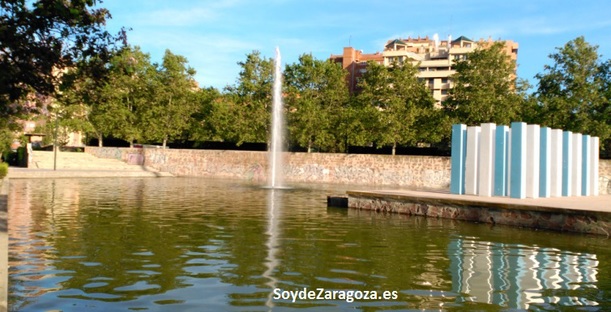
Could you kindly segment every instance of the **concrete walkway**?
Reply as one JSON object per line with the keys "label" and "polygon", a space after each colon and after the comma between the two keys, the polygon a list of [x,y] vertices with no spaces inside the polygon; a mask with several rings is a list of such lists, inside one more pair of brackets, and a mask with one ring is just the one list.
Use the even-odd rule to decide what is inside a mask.
{"label": "concrete walkway", "polygon": [[31,161],[28,168],[22,168],[10,167],[8,176],[10,179],[37,178],[67,178],[74,177],[78,178],[91,177],[168,177],[173,175],[167,173],[158,171],[149,167],[134,165],[130,165],[122,161],[114,159],[102,159],[86,153],[68,152],[58,152],[56,163],[54,159],[54,153],[50,151],[34,151],[31,156]]}

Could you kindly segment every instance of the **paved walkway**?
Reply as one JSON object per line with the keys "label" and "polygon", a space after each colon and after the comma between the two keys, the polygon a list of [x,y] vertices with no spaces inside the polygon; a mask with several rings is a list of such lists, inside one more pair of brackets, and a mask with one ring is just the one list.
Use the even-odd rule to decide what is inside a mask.
{"label": "paved walkway", "polygon": [[131,165],[119,160],[98,158],[92,155],[86,153],[68,152],[58,152],[56,162],[53,151],[33,151],[32,158],[29,167],[25,168],[10,167],[8,177],[12,179],[29,178],[58,178],[81,177],[163,177],[172,176],[171,174],[158,171],[149,167],[135,165]]}

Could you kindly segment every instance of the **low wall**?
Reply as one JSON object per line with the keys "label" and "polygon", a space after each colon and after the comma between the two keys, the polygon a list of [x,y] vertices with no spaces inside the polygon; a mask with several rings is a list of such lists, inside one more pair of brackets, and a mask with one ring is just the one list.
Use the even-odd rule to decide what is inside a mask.
{"label": "low wall", "polygon": [[[284,173],[286,182],[310,182],[400,186],[422,189],[448,189],[450,184],[450,157],[372,155],[317,153],[284,153]],[[198,150],[133,148],[86,147],[85,151],[98,157],[119,159],[127,162],[136,155],[141,155],[142,164],[164,172],[168,172],[176,176],[198,176],[252,180],[266,182],[268,164],[267,159],[267,152],[240,151]],[[599,168],[600,194],[611,194],[611,160],[600,160]]]}
{"label": "low wall", "polygon": [[405,195],[393,195],[368,192],[348,191],[348,207],[358,209],[414,215],[438,218],[444,218],[483,223],[498,224],[549,230],[604,235],[608,237],[611,230],[611,213],[605,212],[590,211],[582,209],[543,208],[526,205],[477,201],[469,198],[465,199],[462,195],[433,198],[433,197]]}
{"label": "low wall", "polygon": [[128,148],[106,147],[99,147],[85,146],[85,152],[93,155],[99,158],[110,159],[114,159],[121,160],[127,162],[129,155],[135,154],[142,155],[144,151],[142,148]]}

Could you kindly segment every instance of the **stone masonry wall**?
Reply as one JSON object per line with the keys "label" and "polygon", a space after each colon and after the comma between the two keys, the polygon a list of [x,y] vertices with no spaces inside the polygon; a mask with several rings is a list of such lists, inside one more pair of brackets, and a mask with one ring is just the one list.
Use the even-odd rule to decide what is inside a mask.
{"label": "stone masonry wall", "polygon": [[[420,189],[448,189],[450,182],[450,157],[341,154],[313,153],[283,153],[285,182],[310,182],[401,186]],[[264,183],[268,174],[267,152],[241,151],[199,150],[95,147],[86,147],[86,152],[101,158],[113,158],[128,161],[136,155],[143,155],[143,165],[178,176],[198,176],[252,180]],[[600,180],[600,194],[611,194],[611,160],[600,160],[599,168]]]}
{"label": "stone masonry wall", "polygon": [[85,146],[85,152],[93,155],[99,158],[111,159],[115,159],[120,160],[127,162],[130,154],[142,154],[144,149],[138,148],[127,148],[105,147],[99,147]]}
{"label": "stone masonry wall", "polygon": [[445,218],[485,223],[499,224],[540,229],[604,235],[609,236],[611,224],[608,214],[588,211],[580,211],[580,213],[560,213],[535,209],[509,208],[500,209],[486,205],[475,205],[455,204],[450,200],[446,202],[434,200],[430,201],[421,199],[399,198],[390,196],[386,197],[379,195],[368,196],[368,195],[349,193],[349,208],[415,215],[439,218]]}

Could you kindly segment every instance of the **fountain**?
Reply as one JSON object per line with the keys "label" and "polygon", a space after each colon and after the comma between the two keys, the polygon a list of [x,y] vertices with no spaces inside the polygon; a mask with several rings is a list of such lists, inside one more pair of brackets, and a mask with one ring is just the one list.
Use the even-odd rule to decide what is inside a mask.
{"label": "fountain", "polygon": [[[278,248],[279,224],[279,211],[278,206],[282,203],[276,190],[284,188],[282,176],[282,160],[284,124],[282,111],[283,107],[282,98],[282,87],[281,58],[278,46],[276,49],[273,91],[272,116],[271,127],[272,125],[271,138],[271,142],[268,156],[269,168],[268,182],[271,189],[268,195],[267,203],[268,205],[268,228],[267,232],[268,238],[266,245],[268,250],[268,254],[266,258],[266,265],[267,269],[262,275],[270,281],[267,284],[273,291],[277,286],[278,281],[273,274],[279,263],[276,254]],[[270,309],[274,309],[274,303],[272,299],[273,292],[270,291],[265,305]]]}
{"label": "fountain", "polygon": [[282,111],[283,107],[282,98],[282,87],[281,58],[278,46],[276,49],[274,79],[272,99],[273,97],[272,110],[272,121],[271,142],[269,152],[269,181],[269,187],[273,188],[283,188],[282,169],[282,161],[281,157],[283,140],[283,118]]}

